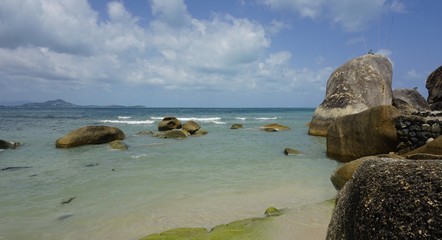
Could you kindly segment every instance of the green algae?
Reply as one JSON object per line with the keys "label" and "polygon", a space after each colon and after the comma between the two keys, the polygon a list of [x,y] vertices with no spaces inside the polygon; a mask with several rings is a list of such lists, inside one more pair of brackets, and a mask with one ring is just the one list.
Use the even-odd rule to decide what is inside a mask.
{"label": "green algae", "polygon": [[[273,217],[281,215],[282,211],[272,207],[266,210],[266,217],[256,218],[250,218],[216,226],[209,231],[203,228],[179,228],[166,231],[159,234],[152,234],[140,240],[248,240],[265,239],[263,229],[265,229],[264,224],[272,220]],[[273,213],[271,214],[267,214],[268,211]]]}

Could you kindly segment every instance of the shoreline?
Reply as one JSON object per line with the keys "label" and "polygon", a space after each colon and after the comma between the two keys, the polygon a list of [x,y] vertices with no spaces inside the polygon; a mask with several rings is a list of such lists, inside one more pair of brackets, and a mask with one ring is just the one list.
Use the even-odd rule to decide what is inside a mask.
{"label": "shoreline", "polygon": [[205,240],[206,239],[226,239],[233,240],[237,239],[246,240],[267,240],[276,239],[280,240],[299,239],[325,239],[328,227],[333,211],[335,203],[335,199],[330,199],[319,203],[309,205],[305,205],[294,209],[278,209],[278,213],[271,215],[266,214],[270,206],[261,217],[255,217],[238,220],[224,224],[217,225],[210,228],[198,227],[187,227],[183,226],[166,230],[162,232],[150,234],[140,238],[140,240],[183,239]]}

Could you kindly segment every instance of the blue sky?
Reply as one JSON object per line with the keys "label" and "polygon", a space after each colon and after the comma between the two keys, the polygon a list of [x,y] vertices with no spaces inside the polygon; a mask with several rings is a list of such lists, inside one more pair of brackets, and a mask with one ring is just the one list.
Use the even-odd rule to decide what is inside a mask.
{"label": "blue sky", "polygon": [[442,43],[441,16],[442,1],[436,0],[248,0],[122,0],[118,1],[98,0],[1,0],[0,5],[0,104],[24,101],[40,102],[59,98],[78,104],[99,104],[144,105],[150,107],[317,107],[324,98],[327,79],[334,69],[351,59],[367,53],[371,49],[390,58],[393,63],[393,88],[417,88],[427,98],[426,77],[441,64]]}

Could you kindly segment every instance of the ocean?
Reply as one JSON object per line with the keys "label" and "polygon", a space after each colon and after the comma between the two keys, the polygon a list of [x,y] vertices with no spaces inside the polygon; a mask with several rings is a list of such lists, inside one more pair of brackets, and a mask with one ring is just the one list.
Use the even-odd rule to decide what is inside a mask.
{"label": "ocean", "polygon": [[[0,139],[21,142],[22,146],[14,150],[0,150],[0,240],[31,239],[136,239],[173,228],[186,227],[201,227],[209,229],[217,225],[252,217],[262,217],[267,207],[284,208],[286,213],[272,221],[264,231],[261,239],[323,239],[331,214],[332,205],[329,200],[334,198],[336,194],[329,177],[339,164],[325,156],[325,138],[307,135],[308,125],[314,109],[247,109],[225,108],[218,109],[168,108],[120,108],[36,109],[2,108],[0,112]],[[55,140],[75,129],[88,125],[104,125],[118,127],[126,134],[125,143],[130,146],[128,151],[114,150],[106,145],[92,145],[69,149],[55,149]],[[155,131],[160,120],[166,116],[175,116],[183,122],[193,120],[210,133],[200,137],[191,137],[185,140],[161,139],[146,135],[137,135],[141,131]],[[263,132],[259,127],[271,123],[277,123],[289,126],[292,130],[277,132]],[[299,155],[287,156],[282,152],[288,147],[301,151]],[[244,128],[233,130],[229,127],[235,123],[243,124]]]}

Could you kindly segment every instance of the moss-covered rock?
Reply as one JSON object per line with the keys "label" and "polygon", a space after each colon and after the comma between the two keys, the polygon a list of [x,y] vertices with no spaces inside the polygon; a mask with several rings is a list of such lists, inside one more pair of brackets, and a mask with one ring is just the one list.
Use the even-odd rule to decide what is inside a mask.
{"label": "moss-covered rock", "polygon": [[111,142],[110,141],[109,145],[111,148],[119,150],[128,150],[128,145],[121,140],[115,140]]}
{"label": "moss-covered rock", "polygon": [[263,229],[266,228],[262,225],[271,220],[273,216],[278,216],[284,213],[282,210],[271,207],[266,210],[265,217],[255,218],[250,218],[216,226],[209,231],[203,228],[179,228],[166,231],[159,234],[152,234],[141,239],[142,240],[218,240],[250,240],[263,239]]}

